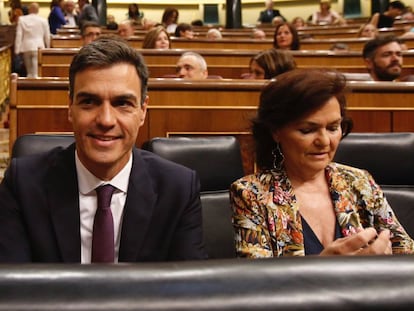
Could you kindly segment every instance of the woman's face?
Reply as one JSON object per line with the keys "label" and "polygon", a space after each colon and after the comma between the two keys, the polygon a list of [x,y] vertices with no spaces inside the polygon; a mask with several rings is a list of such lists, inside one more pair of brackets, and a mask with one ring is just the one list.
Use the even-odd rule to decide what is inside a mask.
{"label": "woman's face", "polygon": [[249,67],[250,75],[250,79],[264,79],[265,73],[264,69],[258,65],[258,64],[255,60],[252,60],[251,64],[250,62],[250,69]]}
{"label": "woman's face", "polygon": [[331,97],[325,104],[315,111],[310,113],[302,118],[287,125],[273,133],[273,139],[280,144],[281,150],[285,158],[284,164],[287,174],[305,178],[314,175],[323,171],[332,160],[334,156],[342,136],[340,105],[336,97]]}
{"label": "woman's face", "polygon": [[169,24],[173,24],[177,22],[177,14],[175,11],[171,13],[168,18],[166,22],[169,26]]}
{"label": "woman's face", "polygon": [[361,33],[361,37],[374,38],[376,35],[376,28],[375,26],[371,24],[366,24],[368,25],[365,25]]}
{"label": "woman's face", "polygon": [[157,39],[155,43],[155,49],[169,49],[170,47],[170,42],[169,42],[167,34],[163,31],[161,31],[157,38]]}
{"label": "woman's face", "polygon": [[293,38],[293,36],[288,26],[286,25],[282,25],[278,30],[276,36],[276,40],[277,44],[280,49],[290,49],[292,44]]}

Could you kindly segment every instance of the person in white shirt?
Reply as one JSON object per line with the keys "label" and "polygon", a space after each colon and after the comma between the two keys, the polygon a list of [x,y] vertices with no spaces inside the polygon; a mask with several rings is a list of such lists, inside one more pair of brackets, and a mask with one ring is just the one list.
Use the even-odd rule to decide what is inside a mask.
{"label": "person in white shirt", "polygon": [[50,47],[50,34],[48,21],[44,18],[38,15],[39,7],[38,3],[32,2],[29,7],[29,14],[20,17],[17,24],[15,42],[15,54],[22,54],[27,73],[27,77],[37,77],[38,73],[38,49],[41,48]]}
{"label": "person in white shirt", "polygon": [[76,27],[78,24],[77,20],[77,16],[75,12],[75,4],[73,0],[66,0],[64,4],[64,15],[67,22],[66,24],[67,26]]}

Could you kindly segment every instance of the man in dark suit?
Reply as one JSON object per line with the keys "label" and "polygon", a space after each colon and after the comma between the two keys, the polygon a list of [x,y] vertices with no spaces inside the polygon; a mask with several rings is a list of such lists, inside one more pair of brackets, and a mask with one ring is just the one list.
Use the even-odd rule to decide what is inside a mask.
{"label": "man in dark suit", "polygon": [[266,9],[260,12],[260,14],[258,20],[259,23],[272,23],[273,18],[277,16],[278,16],[282,17],[285,22],[287,20],[280,14],[279,10],[274,10],[273,7],[273,1],[271,0],[266,0],[265,3],[265,5]]}
{"label": "man in dark suit", "polygon": [[[163,159],[151,153],[134,148],[139,129],[144,123],[148,101],[147,90],[148,72],[141,55],[120,38],[102,37],[82,48],[72,61],[69,74],[69,103],[68,118],[73,126],[75,143],[66,149],[58,148],[44,154],[13,159],[0,186],[0,262],[122,262],[206,259],[202,238],[201,206],[199,196],[199,181],[194,171]],[[95,236],[96,215],[101,201],[97,189],[104,185],[114,189],[109,205],[111,225],[105,229],[112,234],[108,241],[113,244],[109,250],[110,260],[95,260]]]}

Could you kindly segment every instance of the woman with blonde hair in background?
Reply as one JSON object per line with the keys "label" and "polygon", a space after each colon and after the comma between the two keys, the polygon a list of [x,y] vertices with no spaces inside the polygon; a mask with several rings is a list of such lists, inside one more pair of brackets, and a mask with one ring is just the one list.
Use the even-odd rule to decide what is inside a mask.
{"label": "woman with blonde hair in background", "polygon": [[163,26],[158,26],[149,30],[145,36],[142,44],[142,48],[145,49],[167,49],[171,48],[171,40],[166,30]]}
{"label": "woman with blonde hair in background", "polygon": [[266,50],[262,51],[257,54],[250,59],[249,68],[249,75],[243,78],[256,79],[272,79],[281,74],[287,71],[292,70],[296,68],[296,64],[292,55],[289,51],[279,50],[273,48]]}

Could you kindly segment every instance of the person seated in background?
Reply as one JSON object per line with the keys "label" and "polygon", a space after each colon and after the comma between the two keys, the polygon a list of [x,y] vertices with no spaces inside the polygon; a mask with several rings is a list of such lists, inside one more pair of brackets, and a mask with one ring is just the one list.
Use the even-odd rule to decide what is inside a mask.
{"label": "person seated in background", "polygon": [[296,17],[292,20],[291,24],[297,29],[301,28],[306,27],[306,23],[304,19],[301,17]]}
{"label": "person seated in background", "polygon": [[350,51],[350,50],[349,46],[345,43],[337,42],[332,45],[329,50],[338,53],[346,53]]}
{"label": "person seated in background", "polygon": [[205,79],[208,77],[208,73],[207,64],[204,58],[200,54],[189,51],[191,52],[186,52],[182,54],[177,63],[176,68],[176,73],[179,78],[190,79]]}
{"label": "person seated in background", "polygon": [[378,34],[378,30],[374,25],[370,23],[366,23],[366,24],[361,25],[357,33],[357,37],[360,38],[375,38]]}
{"label": "person seated in background", "polygon": [[278,49],[295,50],[299,50],[300,48],[300,42],[297,30],[296,29],[292,24],[286,22],[281,24],[280,24],[275,28],[273,44],[274,48]]}
{"label": "person seated in background", "polygon": [[271,22],[271,25],[275,27],[285,22],[283,18],[279,16],[277,16],[273,18]]}
{"label": "person seated in background", "polygon": [[179,12],[176,8],[171,7],[165,8],[163,13],[161,23],[165,28],[169,34],[173,34],[174,33],[177,26],[179,16]]}
{"label": "person seated in background", "polygon": [[274,4],[272,0],[266,0],[265,3],[265,10],[261,11],[259,15],[258,22],[258,23],[262,24],[266,23],[270,23],[273,21],[274,17],[278,16],[282,17],[283,21],[287,21],[286,20],[281,14],[279,10],[274,9]]}
{"label": "person seated in background", "polygon": [[346,80],[342,74],[334,71],[296,69],[279,75],[276,81],[268,83],[261,92],[257,115],[252,124],[252,132],[256,147],[256,161],[260,172],[240,178],[232,184],[230,190],[235,235],[236,251],[239,257],[257,258],[270,257],[319,255],[323,256],[340,255],[375,255],[414,254],[414,243],[399,222],[387,201],[382,190],[367,171],[333,162],[334,156],[340,142],[351,130],[352,122],[346,117],[346,101],[344,93],[346,86]]}
{"label": "person seated in background", "polygon": [[166,30],[163,26],[157,26],[148,31],[144,38],[142,45],[143,50],[144,49],[167,49],[171,48],[171,40]]}
{"label": "person seated in background", "polygon": [[126,39],[127,39],[134,35],[134,28],[133,23],[129,20],[125,20],[118,24],[118,28],[117,32],[120,37]]}
{"label": "person seated in background", "polygon": [[257,29],[257,28],[253,30],[252,33],[251,37],[254,39],[262,40],[266,39],[266,34],[263,30],[259,29]]}
{"label": "person seated in background", "polygon": [[405,4],[401,1],[393,1],[391,2],[390,2],[386,11],[382,13],[376,12],[378,13],[373,14],[369,22],[373,25],[378,29],[383,28],[389,28],[393,27],[394,22],[396,18],[402,14],[405,8]]}
{"label": "person seated in background", "polygon": [[85,21],[82,25],[81,30],[81,34],[83,45],[83,46],[97,39],[102,33],[101,27],[98,22],[90,21]]}
{"label": "person seated in background", "polygon": [[312,15],[311,22],[312,24],[317,25],[342,25],[346,24],[346,20],[342,17],[336,12],[332,10],[331,9],[331,4],[330,0],[320,0],[320,10],[316,12]]}
{"label": "person seated in background", "polygon": [[139,9],[139,5],[136,3],[130,3],[128,6],[127,19],[130,20],[133,25],[134,26],[138,26],[142,24],[142,19],[144,16],[144,15]]}
{"label": "person seated in background", "polygon": [[402,71],[403,57],[402,49],[400,39],[394,36],[391,35],[387,36],[379,36],[365,43],[362,53],[363,59],[370,75],[374,81],[395,81],[399,79]]}
{"label": "person seated in background", "polygon": [[138,134],[145,121],[149,98],[147,94],[148,70],[140,53],[118,36],[102,37],[82,47],[72,60],[69,73],[68,119],[73,128],[75,143],[66,148],[55,148],[44,153],[12,159],[0,186],[0,262],[15,263],[106,263],[197,260],[208,258],[203,244],[199,178],[194,171],[136,147]]}
{"label": "person seated in background", "polygon": [[243,78],[252,79],[272,79],[281,74],[287,71],[292,70],[296,68],[296,64],[294,59],[292,55],[289,51],[283,50],[278,50],[273,48],[266,50],[260,52],[256,55],[251,58],[249,64],[249,76],[243,76]]}
{"label": "person seated in background", "polygon": [[178,24],[175,30],[174,35],[176,37],[191,39],[195,38],[194,37],[193,27],[190,24],[186,23],[181,23],[179,24]]}
{"label": "person seated in background", "polygon": [[106,28],[109,30],[117,30],[118,28],[118,24],[115,19],[114,15],[110,14],[107,17],[107,21]]}
{"label": "person seated in background", "polygon": [[222,35],[219,29],[213,28],[212,28],[208,30],[206,34],[206,38],[212,40],[217,40],[222,39]]}
{"label": "person seated in background", "polygon": [[204,24],[204,23],[201,19],[198,19],[191,21],[191,25],[194,26],[203,26]]}

